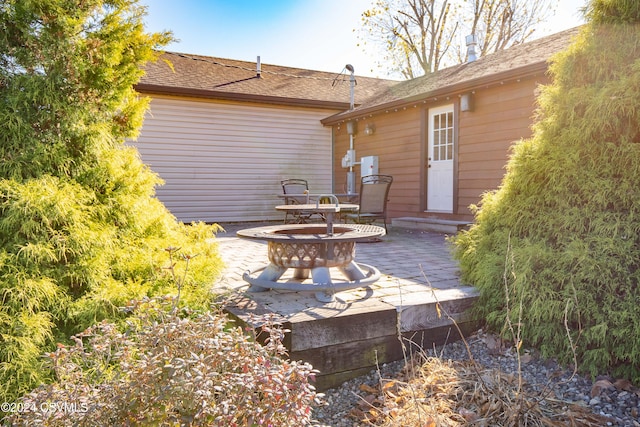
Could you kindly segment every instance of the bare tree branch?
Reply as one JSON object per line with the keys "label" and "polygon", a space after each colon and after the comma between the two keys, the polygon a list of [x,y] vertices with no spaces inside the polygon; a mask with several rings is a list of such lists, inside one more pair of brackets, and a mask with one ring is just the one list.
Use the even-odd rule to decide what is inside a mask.
{"label": "bare tree branch", "polygon": [[473,34],[477,37],[479,55],[485,55],[525,41],[531,36],[537,25],[551,14],[554,2],[550,0],[377,0],[373,7],[362,14],[364,36],[372,42],[372,46],[384,47],[385,54],[380,63],[381,67],[392,73],[398,74],[408,79],[424,74],[431,73],[445,66],[449,66],[466,60],[466,46],[459,42],[465,35]]}

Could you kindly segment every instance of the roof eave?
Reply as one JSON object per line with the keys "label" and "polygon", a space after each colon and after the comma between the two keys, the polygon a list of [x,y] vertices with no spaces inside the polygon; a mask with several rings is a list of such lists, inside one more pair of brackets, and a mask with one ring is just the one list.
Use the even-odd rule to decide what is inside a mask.
{"label": "roof eave", "polygon": [[514,69],[453,84],[430,91],[409,97],[385,103],[338,113],[321,120],[322,125],[329,126],[360,117],[381,113],[393,109],[402,108],[420,102],[425,102],[431,98],[438,98],[444,96],[452,96],[480,88],[502,83],[502,82],[534,77],[537,75],[547,73],[549,62],[545,60]]}
{"label": "roof eave", "polygon": [[234,93],[192,88],[176,87],[161,85],[139,83],[134,87],[139,93],[149,94],[182,96],[233,101],[251,102],[291,106],[340,110],[342,111],[349,108],[349,103],[343,102],[317,100],[271,96],[254,94]]}

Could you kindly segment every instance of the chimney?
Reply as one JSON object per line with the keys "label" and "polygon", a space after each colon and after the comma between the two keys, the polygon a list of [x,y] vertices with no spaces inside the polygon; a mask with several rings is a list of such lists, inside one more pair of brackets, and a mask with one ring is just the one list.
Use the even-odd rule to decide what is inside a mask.
{"label": "chimney", "polygon": [[467,54],[467,61],[468,63],[473,62],[477,60],[476,48],[477,44],[477,37],[474,34],[466,36]]}
{"label": "chimney", "polygon": [[256,70],[257,78],[261,78],[261,63],[260,56],[257,56]]}

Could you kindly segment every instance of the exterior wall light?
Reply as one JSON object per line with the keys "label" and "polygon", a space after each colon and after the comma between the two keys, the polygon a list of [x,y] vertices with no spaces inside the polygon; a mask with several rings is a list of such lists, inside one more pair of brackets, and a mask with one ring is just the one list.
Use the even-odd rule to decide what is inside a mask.
{"label": "exterior wall light", "polygon": [[460,110],[464,112],[469,112],[473,111],[473,99],[471,93],[465,93],[460,96]]}
{"label": "exterior wall light", "polygon": [[366,135],[372,135],[375,131],[375,126],[372,124],[367,124],[365,127],[364,131]]}

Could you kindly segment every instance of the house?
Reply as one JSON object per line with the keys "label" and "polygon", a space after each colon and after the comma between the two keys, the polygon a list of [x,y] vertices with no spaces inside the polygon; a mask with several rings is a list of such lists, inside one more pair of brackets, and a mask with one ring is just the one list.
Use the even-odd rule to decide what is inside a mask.
{"label": "house", "polygon": [[[276,196],[283,192],[279,182],[286,178],[307,178],[312,192],[327,193],[333,192],[332,129],[323,125],[320,120],[350,108],[351,101],[350,76],[281,66],[235,60],[169,52],[165,52],[157,62],[148,64],[145,75],[136,87],[137,91],[152,98],[141,133],[135,143],[143,161],[164,179],[165,185],[157,189],[157,196],[180,221],[231,222],[283,219],[283,213],[275,211],[274,206],[283,201]],[[355,99],[359,103],[395,82],[387,80],[358,77]]]}
{"label": "house", "polygon": [[[483,192],[497,188],[501,182],[513,142],[530,136],[539,85],[548,83],[548,59],[555,53],[565,49],[579,29],[575,28],[526,43],[421,77],[395,84],[351,111],[345,111],[323,119],[322,123],[333,128],[334,148],[334,188],[346,185],[346,171],[341,166],[341,158],[353,144],[359,158],[377,155],[379,173],[392,175],[394,179],[388,205],[389,214],[394,224],[412,226],[427,222],[469,222],[474,218],[469,206],[478,203]],[[356,130],[351,142],[348,128]]]}
{"label": "house", "polygon": [[166,52],[158,62],[147,65],[147,73],[135,89],[152,97],[151,107],[136,145],[144,161],[165,180],[166,184],[156,194],[181,221],[232,222],[282,219],[282,214],[274,211],[281,178],[308,178],[312,192],[342,193],[354,187],[355,178],[373,172],[394,176],[388,207],[393,223],[415,224],[425,221],[452,221],[466,223],[474,218],[468,206],[478,203],[481,193],[499,186],[512,142],[530,136],[539,85],[547,83],[548,57],[566,48],[578,30],[571,29],[408,81],[397,81],[358,77],[352,93],[350,76],[250,62]]}

